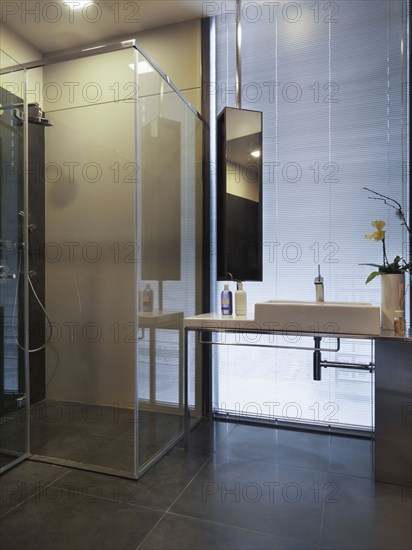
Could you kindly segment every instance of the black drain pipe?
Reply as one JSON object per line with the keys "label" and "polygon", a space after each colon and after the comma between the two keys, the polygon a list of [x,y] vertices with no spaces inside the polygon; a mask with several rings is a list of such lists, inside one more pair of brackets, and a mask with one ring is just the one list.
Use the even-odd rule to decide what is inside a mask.
{"label": "black drain pipe", "polygon": [[321,379],[321,353],[320,349],[321,343],[321,337],[314,337],[315,349],[313,353],[313,380],[318,381],[322,380]]}

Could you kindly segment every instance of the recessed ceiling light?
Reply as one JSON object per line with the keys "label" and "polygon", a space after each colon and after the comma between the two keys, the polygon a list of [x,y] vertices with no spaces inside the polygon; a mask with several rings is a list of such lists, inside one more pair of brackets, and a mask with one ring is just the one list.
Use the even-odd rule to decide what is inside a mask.
{"label": "recessed ceiling light", "polygon": [[95,3],[91,0],[64,0],[64,3],[73,9],[82,9],[88,5],[92,5]]}

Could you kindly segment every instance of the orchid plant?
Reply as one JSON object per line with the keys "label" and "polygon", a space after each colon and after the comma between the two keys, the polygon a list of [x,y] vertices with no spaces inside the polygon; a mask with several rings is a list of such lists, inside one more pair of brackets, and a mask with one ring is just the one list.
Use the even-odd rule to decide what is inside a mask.
{"label": "orchid plant", "polygon": [[[408,273],[412,278],[412,259],[407,260],[397,255],[392,262],[388,261],[385,238],[386,232],[384,229],[386,223],[381,220],[374,220],[371,225],[376,229],[373,233],[364,235],[366,239],[382,242],[383,254],[383,264],[360,264],[372,266],[378,268],[369,275],[366,281],[367,284],[377,276],[387,274],[401,274]],[[396,209],[396,215],[401,221],[401,225],[404,225],[409,236],[412,237],[411,229],[407,222],[403,209],[399,202],[387,196],[365,187],[363,189],[375,195],[368,197],[373,200],[380,200],[392,208]]]}

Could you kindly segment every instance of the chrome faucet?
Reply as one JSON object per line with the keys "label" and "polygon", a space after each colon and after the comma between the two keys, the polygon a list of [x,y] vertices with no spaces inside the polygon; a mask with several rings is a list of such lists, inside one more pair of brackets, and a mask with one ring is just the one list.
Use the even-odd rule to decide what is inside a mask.
{"label": "chrome faucet", "polygon": [[316,277],[314,281],[316,290],[316,302],[324,302],[324,284],[323,282],[324,280],[320,272],[320,266],[318,263],[318,276]]}

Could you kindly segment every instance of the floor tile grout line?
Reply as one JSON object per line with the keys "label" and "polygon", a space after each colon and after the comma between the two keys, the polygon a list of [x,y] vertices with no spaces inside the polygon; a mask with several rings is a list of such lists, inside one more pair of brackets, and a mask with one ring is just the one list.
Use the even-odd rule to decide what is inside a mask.
{"label": "floor tile grout line", "polygon": [[320,524],[319,538],[318,545],[318,550],[320,550],[321,547],[323,530],[324,521],[325,503],[325,499],[323,499],[322,508],[322,510]]}
{"label": "floor tile grout line", "polygon": [[[25,499],[19,503],[14,507],[0,516],[0,519],[4,518],[5,516],[14,511],[21,506],[38,495],[39,495],[40,492],[49,487],[56,481],[60,479],[71,472],[70,471],[69,469],[68,471],[64,472],[59,476],[51,482],[46,485],[43,486],[37,491],[32,495]],[[60,467],[62,466],[57,466]]]}
{"label": "floor tile grout line", "polygon": [[[215,430],[216,426],[220,424],[220,422],[206,420],[195,427],[195,430],[202,426],[206,426],[210,430]],[[231,428],[218,443],[223,443],[229,436],[239,425],[235,423],[225,423],[228,424],[234,424]],[[200,454],[216,455],[216,450],[212,450],[210,449],[206,451],[197,451],[189,449],[189,452],[194,452]],[[208,439],[209,439],[208,443],[210,443],[211,434],[209,432]]]}
{"label": "floor tile grout line", "polygon": [[352,477],[358,479],[364,479],[369,480],[373,479],[373,475],[358,475],[354,473],[334,471],[327,468],[322,469],[301,464],[296,464],[292,462],[286,460],[281,460],[275,459],[274,461],[254,459],[249,459],[245,457],[234,456],[229,453],[226,454],[223,452],[219,453],[214,453],[217,459],[221,458],[224,459],[235,459],[241,461],[264,464],[276,465],[285,466],[293,468],[297,468],[306,471],[313,471],[340,476],[348,477]]}
{"label": "floor tile grout line", "polygon": [[[323,496],[322,508],[320,522],[319,536],[318,543],[318,550],[321,548],[322,536],[324,520],[325,506],[325,499]],[[329,469],[330,468],[332,451],[333,437],[334,436],[330,435],[329,438],[328,462],[327,471],[329,473],[331,473]]]}
{"label": "floor tile grout line", "polygon": [[230,430],[221,438],[221,442],[225,440],[230,434],[238,425],[235,423],[230,423],[223,421],[223,422],[212,420],[207,419],[202,421],[199,425],[195,426],[194,430],[191,432],[190,437],[193,437],[193,434],[202,427],[209,430],[209,434],[206,436],[210,439],[211,434],[210,431],[216,431],[217,426],[224,424],[231,425]]}
{"label": "floor tile grout line", "polygon": [[186,519],[196,520],[224,527],[231,527],[255,534],[259,534],[267,536],[270,536],[275,538],[280,537],[292,540],[298,542],[302,539],[297,539],[292,537],[280,535],[275,534],[270,532],[257,530],[239,526],[232,523],[224,523],[208,519],[175,512],[166,512],[170,517],[170,515],[174,516],[188,518]]}
{"label": "floor tile grout line", "polygon": [[[292,463],[286,459],[282,460],[275,459],[272,461],[268,460],[250,459],[246,457],[236,456],[229,453],[227,454],[223,453],[216,453],[216,458],[230,459],[234,459],[238,460],[261,464],[280,465],[299,468],[305,470],[315,471],[328,473],[328,469],[323,469]],[[355,477],[360,477],[359,475]]]}
{"label": "floor tile grout line", "polygon": [[135,550],[138,550],[147,538],[153,531],[165,516],[166,514],[166,512],[165,511],[162,515],[156,522],[153,526],[143,538],[138,545]]}
{"label": "floor tile grout line", "polygon": [[[218,442],[219,444],[225,442],[229,436],[239,425],[236,423],[235,423],[232,428],[232,429],[228,431],[224,437]],[[214,429],[215,431],[216,425],[215,423],[212,427],[213,431]],[[212,422],[216,422],[214,421],[212,420]]]}
{"label": "floor tile grout line", "polygon": [[[142,508],[147,510],[159,512],[163,512],[163,510],[140,504],[131,503],[125,500],[118,500],[106,497],[96,496],[98,495],[92,495],[91,498],[103,501],[107,501],[109,502],[126,504],[133,507],[138,508]],[[66,489],[57,485],[50,484],[55,488],[68,493],[72,493],[81,495],[85,496],[84,492],[71,489]]]}
{"label": "floor tile grout line", "polygon": [[[35,497],[41,492],[50,487],[63,491],[67,493],[73,493],[81,495],[85,495],[85,493],[81,491],[77,491],[72,489],[67,489],[58,485],[53,484],[63,477],[73,472],[75,470],[71,469],[67,472],[65,472],[60,476],[48,484],[42,487],[35,493],[29,497],[1,516],[0,518],[2,518],[9,513],[13,511],[21,505]],[[132,503],[125,500],[118,500],[106,497],[96,496],[98,495],[92,495],[92,498],[105,501],[117,503],[121,503],[129,505],[137,508],[138,507],[152,511],[160,512],[164,512],[164,510],[140,504]]]}
{"label": "floor tile grout line", "polygon": [[178,496],[174,500],[171,504],[158,520],[148,532],[138,545],[135,550],[139,550],[140,547],[166,515],[171,508],[184,492],[193,481],[200,473],[206,466],[212,458],[212,456],[209,456],[193,477],[191,479],[180,492]]}
{"label": "floor tile grout line", "polygon": [[[46,485],[40,487],[38,491],[28,497],[4,514],[0,516],[2,518],[12,512],[31,499],[39,495],[39,493],[50,487],[69,493],[84,495],[84,492],[65,488],[54,484],[59,480],[76,470],[68,467],[68,470]],[[122,503],[138,508],[146,509],[152,511],[163,513],[165,514],[179,497],[180,495],[174,500],[167,510],[163,510],[161,509],[143,505],[144,504],[131,503],[125,500],[118,500],[107,497],[93,495],[93,498],[100,500],[117,503]],[[208,457],[202,464],[200,468],[201,470],[206,465],[210,457]],[[197,473],[196,473],[189,483],[196,477]],[[186,489],[187,485],[183,488],[182,492]],[[138,483],[139,479],[135,481]]]}
{"label": "floor tile grout line", "polygon": [[185,486],[180,493],[173,501],[169,506],[165,512],[166,513],[168,512],[181,496],[192,482],[194,481],[205,468],[210,461],[211,461],[213,457],[209,456],[200,467],[199,469],[192,478]]}

